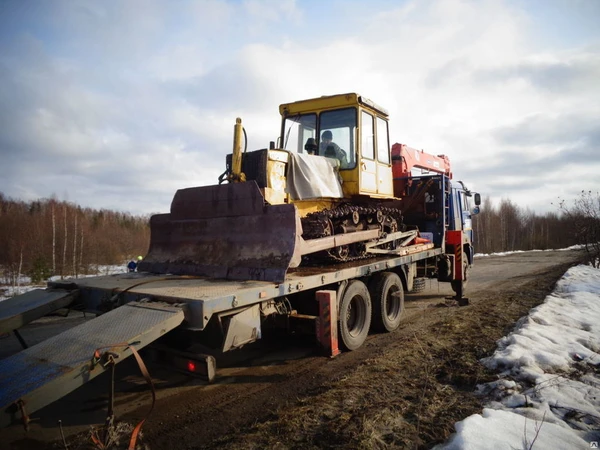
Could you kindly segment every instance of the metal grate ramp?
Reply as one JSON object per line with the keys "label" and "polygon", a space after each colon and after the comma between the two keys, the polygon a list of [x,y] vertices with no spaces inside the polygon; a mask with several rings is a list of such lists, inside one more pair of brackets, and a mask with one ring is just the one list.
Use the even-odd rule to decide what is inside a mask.
{"label": "metal grate ramp", "polygon": [[36,289],[26,293],[0,302],[0,333],[8,332],[17,329],[30,322],[52,312],[70,305],[78,296],[80,290],[48,289]]}
{"label": "metal grate ramp", "polygon": [[0,426],[5,426],[21,418],[18,403],[24,404],[25,412],[29,414],[55,401],[104,372],[102,365],[91,365],[94,352],[97,348],[117,354],[116,362],[119,363],[132,354],[129,347],[115,344],[132,343],[137,350],[147,345],[182,323],[184,316],[183,306],[141,301],[127,304],[49,339],[10,357],[0,361]]}

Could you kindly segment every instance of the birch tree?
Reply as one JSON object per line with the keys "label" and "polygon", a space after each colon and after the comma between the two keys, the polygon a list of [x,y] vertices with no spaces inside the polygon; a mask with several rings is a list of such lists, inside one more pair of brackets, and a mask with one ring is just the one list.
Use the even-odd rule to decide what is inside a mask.
{"label": "birch tree", "polygon": [[51,209],[52,231],[52,273],[55,274],[56,272],[56,216],[55,212],[56,204],[53,200],[51,203]]}
{"label": "birch tree", "polygon": [[77,238],[78,240],[77,231],[77,217],[78,215],[75,211],[74,218],[73,243],[73,252],[72,256],[73,268],[73,272],[76,279],[78,274],[77,267]]}
{"label": "birch tree", "polygon": [[68,231],[67,224],[67,212],[68,206],[65,202],[64,207],[64,237],[63,254],[61,272],[61,279],[64,279],[65,273],[66,264],[67,248]]}

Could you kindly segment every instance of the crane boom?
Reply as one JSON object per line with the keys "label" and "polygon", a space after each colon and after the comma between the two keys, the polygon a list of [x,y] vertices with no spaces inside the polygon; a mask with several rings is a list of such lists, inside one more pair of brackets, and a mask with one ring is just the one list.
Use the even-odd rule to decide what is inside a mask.
{"label": "crane boom", "polygon": [[412,168],[418,168],[445,175],[452,179],[452,174],[449,158],[445,155],[434,155],[426,153],[424,151],[411,148],[404,144],[397,143],[392,146],[393,174],[394,178],[410,177]]}

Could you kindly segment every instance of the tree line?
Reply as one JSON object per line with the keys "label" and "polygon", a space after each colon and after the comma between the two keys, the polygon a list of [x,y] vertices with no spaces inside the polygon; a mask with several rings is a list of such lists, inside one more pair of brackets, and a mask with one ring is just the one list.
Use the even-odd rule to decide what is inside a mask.
{"label": "tree line", "polygon": [[474,239],[474,246],[477,253],[488,253],[524,250],[565,248],[578,243],[574,235],[570,232],[568,221],[557,208],[557,212],[548,212],[542,215],[537,214],[528,209],[521,208],[508,199],[502,199],[497,206],[492,203],[489,197],[484,197],[479,214],[473,217]]}
{"label": "tree line", "polygon": [[146,253],[149,245],[150,233],[148,216],[135,216],[128,213],[85,208],[66,201],[59,201],[55,198],[44,199],[27,202],[9,199],[0,191],[0,269],[5,280],[15,280],[20,274],[29,275],[34,282],[45,280],[52,275],[75,276],[94,272],[97,265],[121,264],[129,258]]}
{"label": "tree line", "polygon": [[498,206],[493,205],[489,197],[484,198],[481,207],[481,212],[473,217],[474,245],[477,253],[555,249],[565,248],[574,245],[582,245],[587,255],[588,262],[598,267],[600,263],[600,194],[584,190],[578,198],[570,202],[558,199],[555,212],[549,212],[539,215],[528,209],[520,208],[509,199],[503,199]]}
{"label": "tree line", "polygon": [[[86,208],[53,198],[25,202],[7,198],[0,191],[0,269],[5,280],[14,280],[21,274],[29,275],[34,282],[42,281],[53,275],[70,276],[93,273],[98,265],[123,264],[127,259],[147,253],[150,237],[149,216],[135,216],[128,213]],[[600,266],[600,196],[591,192],[582,192],[579,198],[570,203],[559,201],[556,212],[550,212],[540,215],[516,205],[509,199],[504,199],[496,207],[488,197],[483,199],[480,213],[473,216],[474,244],[477,253],[487,253],[522,250],[565,248],[577,244],[583,245],[592,264]]]}

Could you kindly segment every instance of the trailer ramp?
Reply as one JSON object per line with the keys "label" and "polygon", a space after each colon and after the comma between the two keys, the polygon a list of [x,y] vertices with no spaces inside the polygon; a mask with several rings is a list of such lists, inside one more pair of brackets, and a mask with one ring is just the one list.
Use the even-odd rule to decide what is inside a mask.
{"label": "trailer ramp", "polygon": [[0,334],[15,330],[30,322],[55,311],[70,305],[76,300],[79,294],[79,290],[51,289],[36,289],[0,302]]}
{"label": "trailer ramp", "polygon": [[132,302],[64,332],[8,358],[0,361],[0,427],[4,427],[14,422],[22,421],[26,424],[28,415],[55,401],[104,372],[105,368],[93,359],[97,348],[100,353],[110,352],[117,364],[132,354],[129,343],[137,349],[144,347],[179,325],[184,319],[183,305],[143,301]]}

